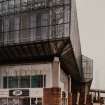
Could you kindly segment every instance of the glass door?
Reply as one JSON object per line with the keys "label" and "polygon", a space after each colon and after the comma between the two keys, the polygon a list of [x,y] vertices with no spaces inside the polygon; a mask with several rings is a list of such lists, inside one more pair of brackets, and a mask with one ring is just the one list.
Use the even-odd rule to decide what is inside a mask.
{"label": "glass door", "polygon": [[18,105],[18,98],[9,98],[8,101],[8,105]]}
{"label": "glass door", "polygon": [[39,97],[35,98],[31,98],[31,105],[42,105],[42,98],[41,97],[37,98]]}
{"label": "glass door", "polygon": [[30,105],[30,98],[20,98],[19,101],[19,105]]}
{"label": "glass door", "polygon": [[2,98],[1,100],[0,98],[0,105],[7,105],[7,99],[6,98]]}

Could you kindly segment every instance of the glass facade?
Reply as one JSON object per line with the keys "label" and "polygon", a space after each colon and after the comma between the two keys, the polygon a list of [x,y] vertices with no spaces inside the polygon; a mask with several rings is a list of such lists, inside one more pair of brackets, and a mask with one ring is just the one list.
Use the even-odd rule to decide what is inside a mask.
{"label": "glass facade", "polygon": [[0,105],[42,105],[43,103],[42,102],[42,98],[40,97],[35,98],[37,97],[33,98],[4,98],[0,99]]}
{"label": "glass facade", "polygon": [[41,88],[45,87],[46,79],[45,80],[46,76],[44,75],[36,75],[32,76],[13,76],[3,77],[3,88]]}
{"label": "glass facade", "polygon": [[69,32],[70,26],[69,28],[70,20],[70,5],[69,0],[30,0],[0,0],[0,39],[0,44],[11,44],[30,41],[45,40],[55,38],[69,37]]}

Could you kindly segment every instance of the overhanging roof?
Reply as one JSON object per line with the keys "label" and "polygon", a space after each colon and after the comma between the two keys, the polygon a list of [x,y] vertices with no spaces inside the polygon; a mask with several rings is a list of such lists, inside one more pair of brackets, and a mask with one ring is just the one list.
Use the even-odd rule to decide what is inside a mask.
{"label": "overhanging roof", "polygon": [[66,39],[61,39],[63,40],[53,40],[40,42],[26,43],[16,44],[12,45],[2,46],[0,48],[0,64],[18,63],[26,62],[30,62],[43,61],[53,60],[54,57],[57,56],[60,58],[61,66],[66,73],[71,75],[71,77],[75,80],[79,81],[81,76],[75,60],[74,54],[72,53],[74,53],[71,45],[70,40]]}

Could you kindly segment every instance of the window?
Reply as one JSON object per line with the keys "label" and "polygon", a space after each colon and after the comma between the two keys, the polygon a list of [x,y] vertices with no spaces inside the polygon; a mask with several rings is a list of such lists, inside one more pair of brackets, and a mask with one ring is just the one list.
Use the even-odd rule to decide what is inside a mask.
{"label": "window", "polygon": [[4,77],[3,80],[3,88],[7,88],[7,77]]}
{"label": "window", "polygon": [[16,77],[8,77],[8,88],[18,88],[18,78]]}
{"label": "window", "polygon": [[46,86],[46,76],[44,75],[36,75],[32,76],[7,76],[9,77],[4,76],[3,79],[3,88],[42,88]]}
{"label": "window", "polygon": [[60,7],[55,9],[56,19],[56,23],[59,24],[63,23],[64,13],[63,7]]}
{"label": "window", "polygon": [[41,14],[37,14],[36,19],[36,26],[37,24],[36,29],[36,37],[37,39],[41,39]]}
{"label": "window", "polygon": [[56,4],[63,4],[64,0],[56,0]]}
{"label": "window", "polygon": [[8,36],[9,30],[9,17],[5,17],[3,20],[4,26],[3,25],[4,37],[4,41],[7,45]]}
{"label": "window", "polygon": [[48,13],[39,13],[38,15],[37,13],[36,22],[37,27],[36,32],[36,38],[38,39],[42,39],[40,38],[44,39],[47,39],[48,35],[48,29],[49,25],[48,27],[49,24]]}
{"label": "window", "polygon": [[49,28],[48,23],[49,23],[48,14],[42,14],[41,19],[41,31],[42,39],[47,39],[48,37],[48,30],[49,32],[48,26]]}
{"label": "window", "polygon": [[31,98],[31,105],[42,105],[42,98]]}
{"label": "window", "polygon": [[56,8],[53,10],[53,14],[54,14],[52,18],[52,26],[53,24],[52,29],[52,35],[55,39],[56,36],[58,38],[63,36],[64,34],[64,12],[63,7],[58,7],[60,8]]}
{"label": "window", "polygon": [[37,105],[42,105],[42,98],[37,98]]}
{"label": "window", "polygon": [[39,88],[43,87],[43,76],[41,75],[35,75],[37,76],[32,76],[31,79],[31,86],[32,88],[36,88],[39,87]]}
{"label": "window", "polygon": [[20,5],[20,0],[15,0],[15,7],[19,7]]}
{"label": "window", "polygon": [[36,14],[32,13],[34,14],[30,14],[30,25],[29,23],[30,31],[30,36],[33,41],[36,37]]}
{"label": "window", "polygon": [[27,3],[27,0],[21,0],[21,4],[24,5],[28,4]]}
{"label": "window", "polygon": [[3,2],[1,3],[3,15],[4,14],[8,12],[8,1]]}
{"label": "window", "polygon": [[31,105],[36,105],[36,98],[31,98]]}
{"label": "window", "polygon": [[9,12],[14,12],[14,0],[9,0]]}
{"label": "window", "polygon": [[30,88],[30,76],[22,76],[20,77],[20,81],[19,84],[20,82],[19,87],[22,88]]}
{"label": "window", "polygon": [[29,41],[30,41],[29,38],[30,40],[29,31],[29,15],[24,13],[24,14],[21,15],[21,20],[20,24],[21,22],[20,32],[21,30],[20,35],[20,39],[22,42]]}
{"label": "window", "polygon": [[14,25],[15,21],[14,20],[14,16],[7,17],[9,18],[9,26],[8,39],[7,38],[8,43],[14,42],[14,37],[15,39],[14,35],[15,37],[14,32]]}
{"label": "window", "polygon": [[22,10],[25,10],[27,7],[27,0],[21,0],[21,4]]}
{"label": "window", "polygon": [[64,22],[67,23],[70,21],[70,7],[68,5],[66,8],[65,6],[64,13]]}
{"label": "window", "polygon": [[70,18],[70,11],[69,6],[66,6],[64,12],[65,10],[64,15],[64,24],[65,22],[64,27],[64,36],[67,36],[65,37],[69,36],[69,32],[70,28],[69,24]]}
{"label": "window", "polygon": [[67,101],[66,94],[63,90],[62,92],[62,105],[67,105]]}
{"label": "window", "polygon": [[0,105],[7,105],[7,98],[1,98],[0,101]]}
{"label": "window", "polygon": [[[5,104],[6,105],[18,105],[19,100],[17,99],[19,98],[13,98],[15,97],[11,98],[6,99],[8,100],[8,104]],[[3,104],[3,105],[4,105],[4,104]]]}
{"label": "window", "polygon": [[0,20],[0,27],[1,25],[0,30],[0,44],[3,44],[3,38],[4,40],[3,33],[3,22],[1,17]]}
{"label": "window", "polygon": [[0,3],[0,16],[2,13],[2,3]]}
{"label": "window", "polygon": [[15,11],[19,11],[20,9],[20,0],[15,0],[15,6],[14,4],[15,8]]}
{"label": "window", "polygon": [[19,40],[19,28],[20,20],[20,16],[15,16],[14,21],[14,36],[15,42],[18,42]]}
{"label": "window", "polygon": [[63,4],[63,2],[66,0],[52,0],[52,2],[54,5],[58,5]]}
{"label": "window", "polygon": [[56,25],[56,36],[57,38],[62,37],[63,37],[64,33],[64,24],[58,24],[60,25]]}
{"label": "window", "polygon": [[46,0],[35,0],[35,7],[41,7],[46,5]]}

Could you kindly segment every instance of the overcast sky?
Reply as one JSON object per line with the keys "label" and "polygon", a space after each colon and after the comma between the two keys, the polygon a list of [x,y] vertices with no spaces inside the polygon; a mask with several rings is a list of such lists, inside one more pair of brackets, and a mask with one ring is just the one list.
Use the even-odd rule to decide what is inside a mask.
{"label": "overcast sky", "polygon": [[92,88],[104,89],[105,91],[105,0],[77,0],[77,4],[78,16],[79,27],[81,42],[81,46],[83,54],[84,54],[89,57],[93,59],[94,61],[94,80],[92,86]]}

